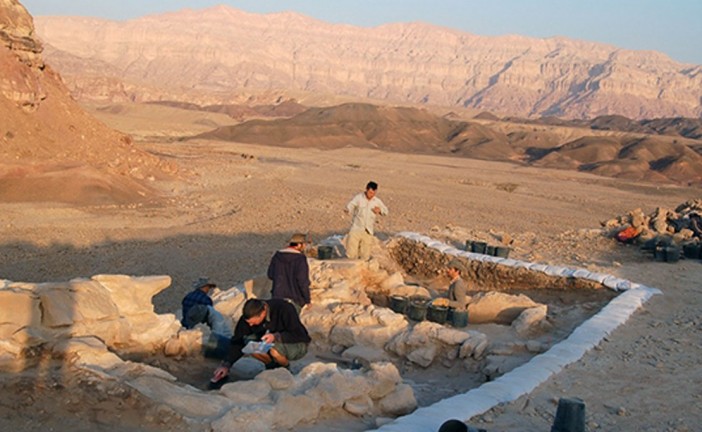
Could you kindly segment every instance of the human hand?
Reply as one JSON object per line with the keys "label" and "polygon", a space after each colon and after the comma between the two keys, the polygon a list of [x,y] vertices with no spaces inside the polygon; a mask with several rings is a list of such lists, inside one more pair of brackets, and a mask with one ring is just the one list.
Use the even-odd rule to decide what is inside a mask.
{"label": "human hand", "polygon": [[225,366],[219,366],[214,372],[213,376],[211,380],[213,382],[218,382],[229,374],[229,368]]}
{"label": "human hand", "polygon": [[267,333],[263,335],[261,339],[262,341],[270,344],[274,343],[275,339],[275,337],[274,335],[270,333]]}
{"label": "human hand", "polygon": [[377,206],[372,209],[372,210],[376,215],[380,215],[381,213],[381,209]]}

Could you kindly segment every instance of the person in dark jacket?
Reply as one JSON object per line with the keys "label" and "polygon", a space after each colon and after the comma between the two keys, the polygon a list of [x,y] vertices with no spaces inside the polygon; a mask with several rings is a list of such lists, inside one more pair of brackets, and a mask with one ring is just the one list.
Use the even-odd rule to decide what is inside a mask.
{"label": "person in dark jacket", "polygon": [[[227,380],[231,366],[245,354],[247,345],[253,342],[256,347],[251,356],[264,363],[267,369],[279,367],[288,367],[290,361],[299,359],[305,356],[311,339],[293,304],[284,299],[248,299],[243,307],[242,316],[238,322],[230,342],[229,352],[219,367],[215,370],[210,383],[210,389],[219,388]],[[264,342],[266,346],[263,351],[259,351],[260,344],[254,342]]]}
{"label": "person in dark jacket", "polygon": [[211,290],[216,287],[216,284],[210,282],[208,278],[202,277],[192,283],[193,290],[184,297],[182,301],[182,316],[181,323],[184,327],[190,329],[203,320],[191,319],[190,310],[197,305],[202,305],[208,307],[213,306],[213,302],[209,295]]}
{"label": "person in dark jacket", "polygon": [[271,259],[267,273],[268,278],[272,280],[272,286],[271,297],[290,300],[297,306],[298,313],[305,305],[310,304],[310,288],[309,269],[307,258],[303,252],[305,247],[306,238],[305,234],[294,234],[290,240],[287,247],[276,252]]}

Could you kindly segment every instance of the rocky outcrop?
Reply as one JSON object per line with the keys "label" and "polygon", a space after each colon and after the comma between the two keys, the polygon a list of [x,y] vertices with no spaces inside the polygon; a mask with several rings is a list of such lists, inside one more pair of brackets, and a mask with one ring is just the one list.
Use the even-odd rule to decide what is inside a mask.
{"label": "rocky outcrop", "polygon": [[42,61],[42,44],[36,39],[32,18],[17,0],[0,0],[0,129],[0,201],[51,201],[89,204],[139,201],[155,195],[155,190],[149,185],[150,181],[176,173],[176,166],[135,147],[129,137],[113,130],[86,114],[71,97],[58,74]]}
{"label": "rocky outcrop", "polygon": [[0,70],[5,71],[0,77],[0,93],[26,110],[34,112],[40,101],[47,96],[41,86],[41,71],[44,67],[41,57],[42,45],[34,37],[34,29],[32,19],[24,7],[15,0],[0,0]]}
{"label": "rocky outcrop", "polygon": [[[85,89],[97,69],[116,79],[113,90],[123,85],[134,100],[205,98],[217,97],[228,103],[243,93],[264,90],[288,90],[434,105],[470,107],[507,114],[529,116],[591,117],[617,113],[633,118],[650,118],[666,116],[701,117],[702,66],[680,64],[657,52],[622,50],[612,46],[562,38],[539,39],[516,36],[484,37],[420,23],[385,25],[370,29],[325,23],[292,13],[257,15],[222,6],[208,9],[190,10],[121,22],[83,18],[49,17],[37,18],[37,27],[44,41],[55,49],[50,60],[84,96],[90,95]],[[97,93],[102,97],[109,93],[110,80],[103,80]]]}

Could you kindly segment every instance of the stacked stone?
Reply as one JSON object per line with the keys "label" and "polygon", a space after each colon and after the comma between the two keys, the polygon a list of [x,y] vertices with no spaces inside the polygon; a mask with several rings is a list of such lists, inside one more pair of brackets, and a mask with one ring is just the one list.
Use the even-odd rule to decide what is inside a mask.
{"label": "stacked stone", "polygon": [[[623,230],[632,226],[638,234],[634,242],[642,245],[647,249],[653,250],[656,245],[662,245],[683,248],[689,245],[698,246],[702,243],[702,198],[682,203],[673,210],[660,207],[648,215],[644,213],[642,209],[638,208],[627,213],[602,223],[607,235],[614,237]],[[698,252],[695,258],[700,257]]]}
{"label": "stacked stone", "polygon": [[181,328],[174,315],[159,315],[155,313],[151,299],[156,294],[170,285],[172,279],[168,276],[136,277],[113,275],[99,275],[89,279],[75,279],[68,282],[40,283],[19,283],[8,281],[0,281],[0,301],[3,306],[0,311],[0,362],[4,368],[11,368],[16,364],[24,364],[28,361],[27,354],[45,348],[51,351],[63,340],[79,338],[96,338],[105,348],[120,352],[136,351],[143,352],[155,352],[163,348],[168,340]]}

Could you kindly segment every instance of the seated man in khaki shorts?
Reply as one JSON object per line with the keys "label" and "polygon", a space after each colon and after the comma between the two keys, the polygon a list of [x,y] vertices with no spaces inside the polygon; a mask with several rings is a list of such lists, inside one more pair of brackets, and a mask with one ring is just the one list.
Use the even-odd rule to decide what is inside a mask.
{"label": "seated man in khaki shorts", "polygon": [[265,364],[267,369],[279,367],[288,367],[290,361],[299,359],[305,356],[311,339],[306,329],[300,320],[294,305],[289,301],[282,299],[261,300],[257,299],[248,299],[244,305],[242,316],[235,329],[226,358],[215,371],[210,383],[210,388],[218,388],[226,382],[231,366],[245,354],[245,347],[251,342],[263,342],[266,347],[263,351],[255,350],[250,355]]}

